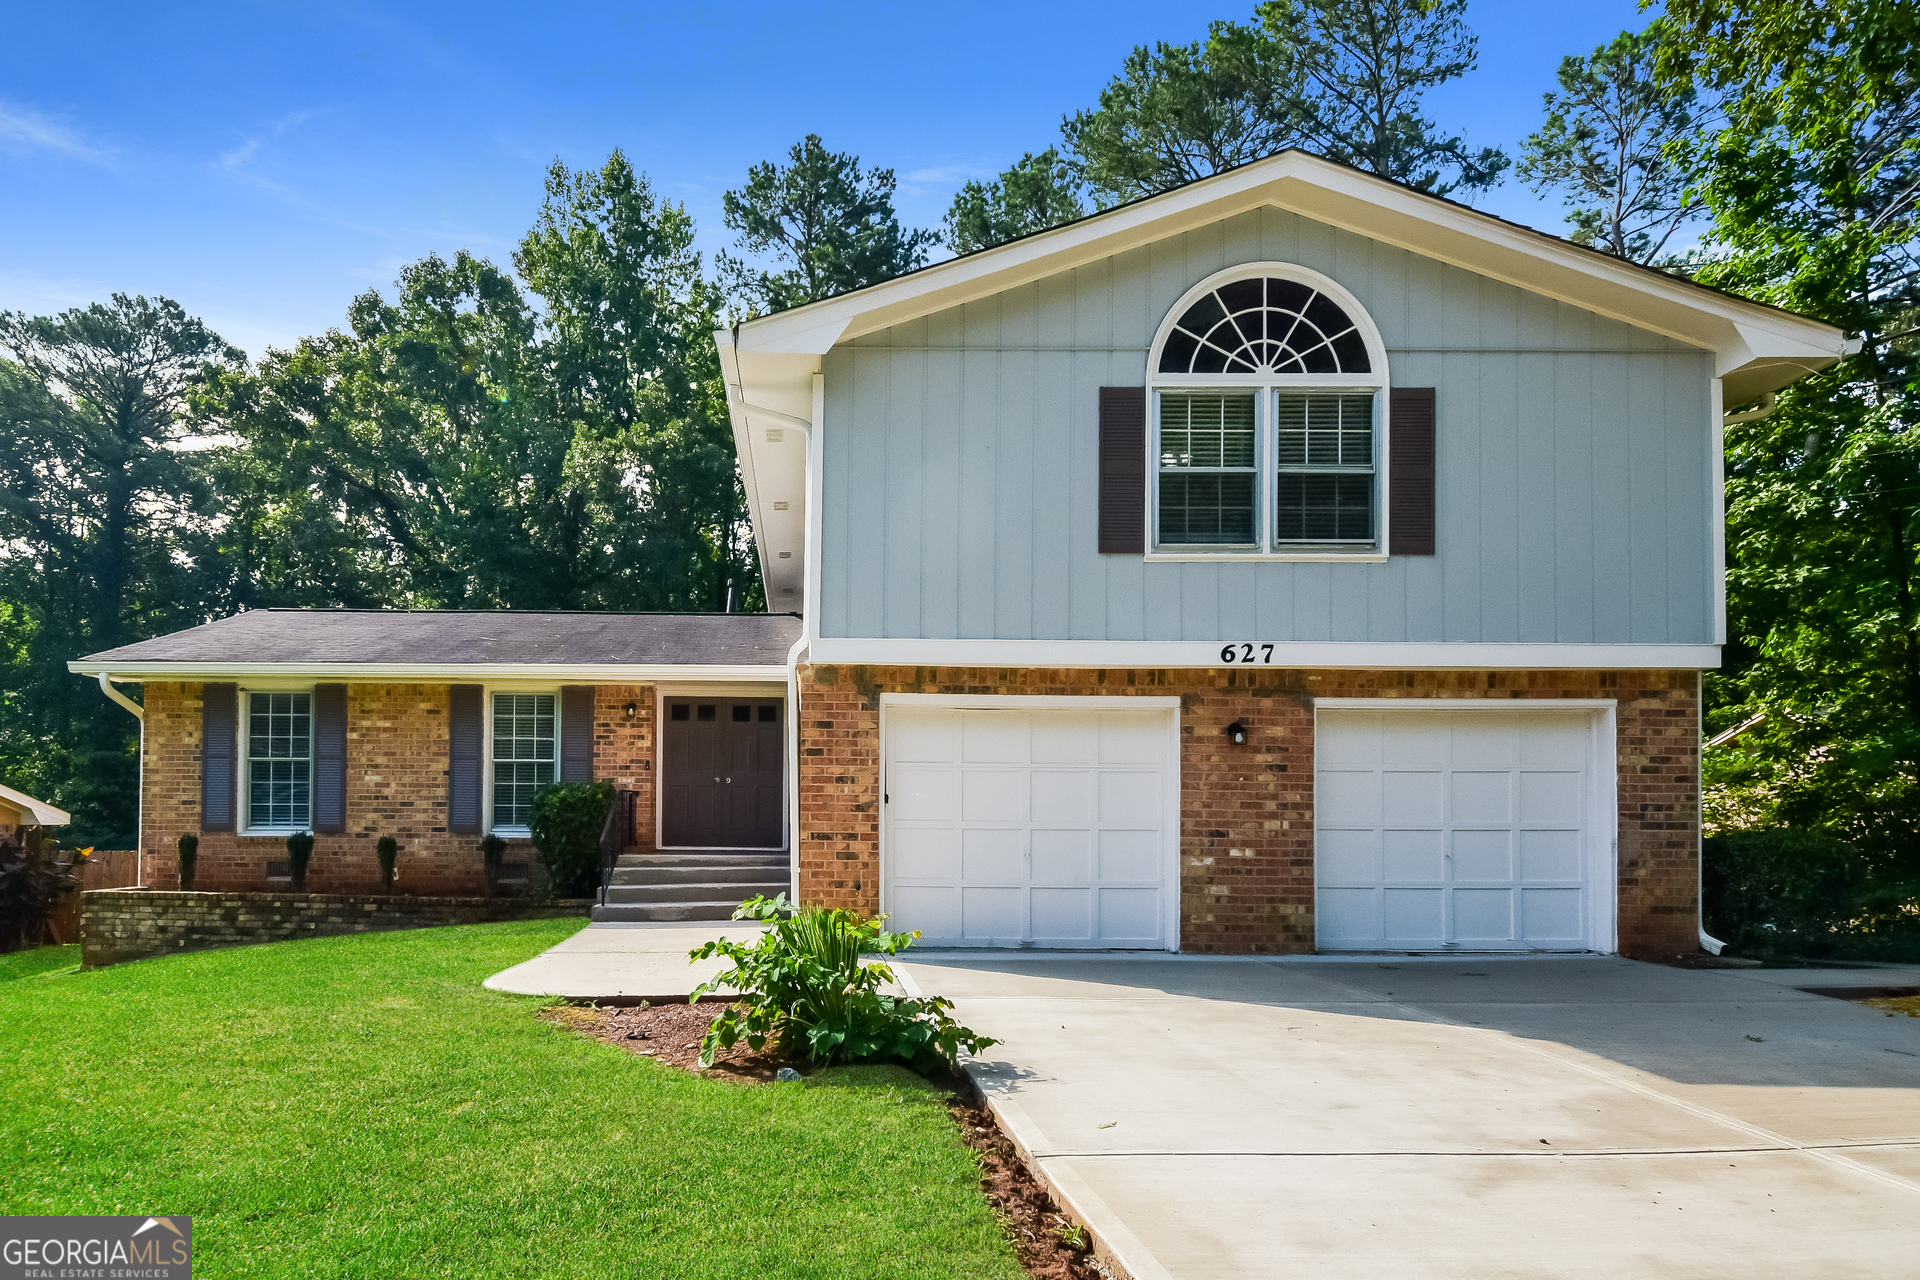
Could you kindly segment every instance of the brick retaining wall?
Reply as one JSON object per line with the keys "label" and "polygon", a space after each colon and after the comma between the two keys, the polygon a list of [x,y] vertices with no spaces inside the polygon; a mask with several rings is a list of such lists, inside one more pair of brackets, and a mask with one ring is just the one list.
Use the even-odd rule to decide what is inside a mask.
{"label": "brick retaining wall", "polygon": [[83,966],[91,967],[174,953],[294,939],[511,920],[586,917],[591,902],[583,899],[541,903],[518,899],[352,895],[117,889],[82,893],[80,927]]}

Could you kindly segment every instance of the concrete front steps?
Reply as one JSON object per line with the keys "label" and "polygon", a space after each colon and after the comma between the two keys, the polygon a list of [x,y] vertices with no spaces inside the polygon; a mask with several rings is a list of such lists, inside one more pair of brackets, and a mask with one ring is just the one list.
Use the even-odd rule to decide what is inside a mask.
{"label": "concrete front steps", "polygon": [[789,889],[790,862],[786,851],[742,850],[705,850],[701,851],[621,855],[616,862],[606,904],[592,907],[592,921],[709,921],[730,919],[740,902],[756,895],[772,896]]}

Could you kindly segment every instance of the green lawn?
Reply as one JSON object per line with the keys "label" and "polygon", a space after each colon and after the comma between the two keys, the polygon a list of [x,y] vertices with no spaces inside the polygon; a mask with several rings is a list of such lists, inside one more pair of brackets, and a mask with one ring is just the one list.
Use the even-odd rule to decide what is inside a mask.
{"label": "green lawn", "polygon": [[482,990],[481,979],[554,943],[579,926],[575,921],[534,921],[304,941],[178,956],[78,973],[76,947],[0,957],[0,1214],[191,1214],[196,1234],[196,1275],[227,1276],[1019,1277],[1023,1274],[979,1190],[972,1155],[958,1139],[938,1095],[893,1068],[823,1073],[802,1087],[703,1081],[547,1023],[532,1012],[540,1002]]}

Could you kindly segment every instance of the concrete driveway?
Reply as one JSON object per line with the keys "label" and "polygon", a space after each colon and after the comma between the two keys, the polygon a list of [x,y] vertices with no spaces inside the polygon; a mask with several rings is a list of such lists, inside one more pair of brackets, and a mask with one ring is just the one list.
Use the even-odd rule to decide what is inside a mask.
{"label": "concrete driveway", "polygon": [[955,998],[962,1021],[1003,1041],[971,1068],[1011,1134],[1134,1280],[1168,1277],[1820,1276],[1920,1274],[1920,1021],[1796,990],[1799,986],[1920,985],[1920,970],[1682,971],[1610,958],[1260,960],[1126,956],[991,956],[930,952],[901,967],[918,989]]}

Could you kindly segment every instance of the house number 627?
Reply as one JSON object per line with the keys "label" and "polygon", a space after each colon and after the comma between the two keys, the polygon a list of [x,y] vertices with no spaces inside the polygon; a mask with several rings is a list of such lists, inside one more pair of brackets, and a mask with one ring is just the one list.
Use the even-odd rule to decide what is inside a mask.
{"label": "house number 627", "polygon": [[1227,644],[1221,651],[1222,661],[1228,664],[1258,662],[1271,665],[1274,643],[1255,644],[1251,643]]}

